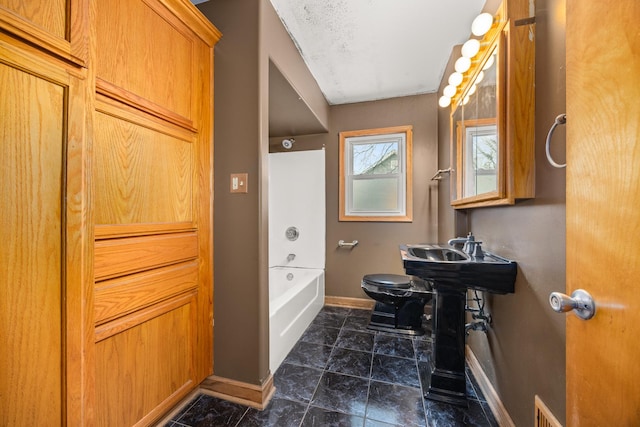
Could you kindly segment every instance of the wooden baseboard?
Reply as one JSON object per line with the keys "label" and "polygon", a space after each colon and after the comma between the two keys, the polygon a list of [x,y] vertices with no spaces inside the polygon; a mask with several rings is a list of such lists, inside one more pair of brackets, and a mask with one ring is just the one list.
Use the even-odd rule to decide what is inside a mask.
{"label": "wooden baseboard", "polygon": [[262,410],[267,406],[275,391],[273,380],[271,373],[261,386],[246,383],[212,375],[204,380],[200,385],[200,392],[216,397]]}
{"label": "wooden baseboard", "polygon": [[325,296],[325,305],[349,308],[364,309],[371,309],[375,306],[375,301],[370,299],[347,297],[329,296]]}
{"label": "wooden baseboard", "polygon": [[475,355],[468,345],[466,347],[466,357],[467,365],[475,378],[499,426],[504,427],[515,427],[514,423],[500,399],[497,393],[485,373]]}

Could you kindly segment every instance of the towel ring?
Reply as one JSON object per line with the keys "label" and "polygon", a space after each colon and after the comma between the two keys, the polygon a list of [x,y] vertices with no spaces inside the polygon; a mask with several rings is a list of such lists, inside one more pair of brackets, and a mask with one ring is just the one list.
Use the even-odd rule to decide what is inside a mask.
{"label": "towel ring", "polygon": [[561,114],[556,117],[554,124],[551,127],[547,136],[546,141],[546,155],[549,162],[552,166],[558,168],[562,168],[566,167],[566,163],[562,164],[556,163],[551,156],[550,151],[550,142],[554,131],[557,126],[562,124],[562,125],[566,124],[566,114]]}

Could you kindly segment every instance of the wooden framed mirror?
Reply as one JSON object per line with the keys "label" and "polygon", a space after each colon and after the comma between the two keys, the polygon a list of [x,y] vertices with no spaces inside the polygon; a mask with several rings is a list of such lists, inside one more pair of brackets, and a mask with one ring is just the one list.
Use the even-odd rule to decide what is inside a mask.
{"label": "wooden framed mirror", "polygon": [[454,172],[451,180],[452,206],[457,209],[514,204],[517,200],[535,197],[534,109],[535,105],[534,79],[535,57],[534,20],[528,18],[518,19],[529,15],[524,0],[505,0],[494,16],[491,28],[479,41],[480,47],[477,54],[471,58],[471,65],[463,74],[462,83],[456,87],[456,92],[451,98],[451,117],[450,121],[451,151]]}

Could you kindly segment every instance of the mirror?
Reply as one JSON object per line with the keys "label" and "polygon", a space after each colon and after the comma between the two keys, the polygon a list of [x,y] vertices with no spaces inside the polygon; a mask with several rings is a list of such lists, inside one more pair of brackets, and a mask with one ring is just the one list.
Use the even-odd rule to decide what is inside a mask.
{"label": "mirror", "polygon": [[[477,54],[471,58],[471,65],[463,74],[462,82],[451,99],[451,158],[455,163],[451,181],[453,198],[451,204],[456,209],[487,206],[513,204],[519,199],[531,198],[534,194],[534,86],[535,52],[533,22],[516,26],[508,16],[508,12],[517,13],[520,9],[516,7],[509,11],[505,2],[500,7],[493,20],[492,26],[480,41],[480,47]],[[510,0],[510,4],[519,4],[522,0]]]}
{"label": "mirror", "polygon": [[481,69],[469,86],[454,114],[454,127],[456,142],[456,152],[460,153],[457,170],[462,171],[458,185],[457,192],[463,199],[485,194],[498,194],[503,192],[499,178],[500,164],[500,156],[498,120],[497,62],[496,57],[499,49],[495,45]]}

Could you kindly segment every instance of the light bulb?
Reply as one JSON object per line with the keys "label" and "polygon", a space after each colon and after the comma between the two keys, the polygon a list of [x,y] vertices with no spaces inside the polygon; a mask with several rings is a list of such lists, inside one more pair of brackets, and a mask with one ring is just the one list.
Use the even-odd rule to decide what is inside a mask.
{"label": "light bulb", "polygon": [[482,69],[482,70],[486,70],[490,68],[494,64],[495,56],[496,55],[491,55],[488,59],[483,68]]}
{"label": "light bulb", "polygon": [[464,57],[460,57],[455,63],[454,67],[457,72],[462,73],[463,73],[468,70],[471,64],[471,60],[467,57],[462,56]]}
{"label": "light bulb", "polygon": [[457,91],[457,89],[455,86],[451,85],[447,85],[443,90],[443,95],[444,95],[450,98],[454,96]]}
{"label": "light bulb", "polygon": [[463,105],[465,105],[469,102],[470,98],[469,96],[465,96],[462,102]]}
{"label": "light bulb", "polygon": [[472,33],[476,36],[482,36],[488,32],[491,27],[493,23],[493,16],[489,13],[482,13],[475,18],[473,22],[471,27]]}
{"label": "light bulb", "polygon": [[472,85],[467,94],[469,96],[473,95],[476,91],[477,89],[477,85],[475,84],[473,85]]}
{"label": "light bulb", "polygon": [[463,79],[463,75],[459,72],[455,72],[450,75],[450,76],[448,81],[450,85],[456,87],[461,84]]}
{"label": "light bulb", "polygon": [[476,39],[469,39],[468,41],[464,43],[461,49],[461,53],[463,57],[469,58],[473,58],[478,52],[480,48],[480,42]]}
{"label": "light bulb", "polygon": [[484,76],[484,72],[482,71],[480,71],[476,77],[475,81],[475,85],[476,84],[480,83],[483,80]]}
{"label": "light bulb", "polygon": [[440,97],[438,102],[440,107],[444,108],[449,106],[451,102],[451,98],[443,95],[443,96]]}

